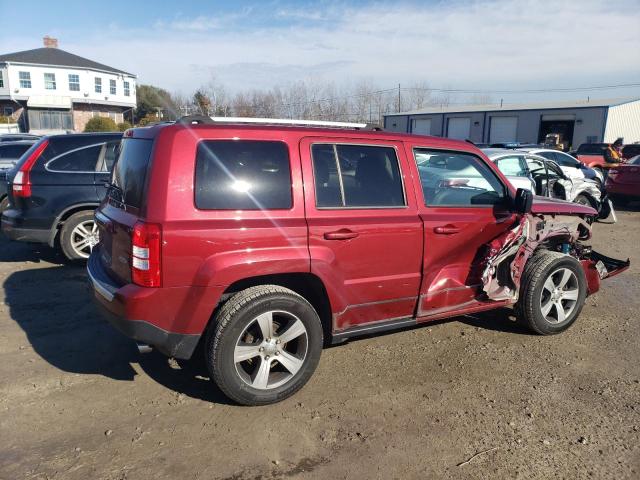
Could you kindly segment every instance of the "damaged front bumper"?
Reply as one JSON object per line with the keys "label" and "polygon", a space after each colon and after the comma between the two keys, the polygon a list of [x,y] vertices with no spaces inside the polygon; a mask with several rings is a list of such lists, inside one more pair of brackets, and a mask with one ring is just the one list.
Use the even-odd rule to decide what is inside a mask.
{"label": "damaged front bumper", "polygon": [[625,261],[608,257],[592,250],[584,256],[588,257],[580,259],[585,275],[587,282],[588,290],[588,294],[596,293],[599,289],[601,280],[620,274],[629,268],[630,264],[629,258]]}

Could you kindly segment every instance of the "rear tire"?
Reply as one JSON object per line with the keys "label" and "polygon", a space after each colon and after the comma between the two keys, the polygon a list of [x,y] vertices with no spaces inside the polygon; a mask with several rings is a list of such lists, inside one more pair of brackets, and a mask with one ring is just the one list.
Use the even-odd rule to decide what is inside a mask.
{"label": "rear tire", "polygon": [[323,331],[320,319],[312,306],[303,297],[288,289],[274,285],[265,285],[248,288],[234,295],[220,309],[214,319],[214,323],[207,333],[206,344],[206,362],[212,378],[225,395],[239,404],[248,405],[263,405],[278,402],[294,394],[307,383],[318,365],[323,343]]}
{"label": "rear tire", "polygon": [[0,202],[0,215],[6,210],[8,209],[9,205],[9,201],[8,196],[5,196]]}
{"label": "rear tire", "polygon": [[83,211],[74,214],[67,219],[64,223],[60,233],[60,246],[62,251],[66,258],[72,261],[82,261],[88,259],[91,251],[98,241],[98,232],[94,217],[93,211]]}
{"label": "rear tire", "polygon": [[543,251],[533,256],[526,265],[521,284],[519,299],[516,305],[516,315],[521,322],[534,332],[543,335],[557,334],[567,329],[575,322],[583,307],[587,291],[586,279],[580,262],[573,257],[559,252]]}

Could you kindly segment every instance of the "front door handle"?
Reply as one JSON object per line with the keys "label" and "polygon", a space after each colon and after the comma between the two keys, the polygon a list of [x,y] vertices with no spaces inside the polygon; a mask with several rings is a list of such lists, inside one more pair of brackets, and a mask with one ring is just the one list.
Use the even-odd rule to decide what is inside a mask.
{"label": "front door handle", "polygon": [[460,232],[460,228],[453,225],[446,225],[444,226],[439,226],[434,228],[434,232],[437,234],[444,234],[446,235],[459,233]]}
{"label": "front door handle", "polygon": [[342,229],[337,231],[324,233],[324,238],[327,240],[346,240],[355,238],[359,235],[358,233],[348,229]]}

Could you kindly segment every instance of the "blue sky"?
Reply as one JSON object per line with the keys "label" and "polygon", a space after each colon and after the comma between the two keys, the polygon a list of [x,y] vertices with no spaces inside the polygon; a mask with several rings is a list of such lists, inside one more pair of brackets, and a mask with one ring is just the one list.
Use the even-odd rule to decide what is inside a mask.
{"label": "blue sky", "polygon": [[[0,0],[0,53],[39,47],[45,33],[58,38],[62,49],[138,74],[140,81],[187,93],[214,80],[230,91],[285,85],[299,80],[331,82],[339,86],[366,80],[384,88],[419,83],[435,87],[504,90],[640,83],[640,11],[638,0],[529,1],[525,0],[391,2],[283,1],[245,2],[201,1],[167,1],[141,2],[113,0],[106,2],[69,1],[61,2],[21,2]],[[505,100],[579,98],[586,93],[556,93],[544,96],[511,95]],[[590,93],[595,97],[640,96],[639,87]]]}

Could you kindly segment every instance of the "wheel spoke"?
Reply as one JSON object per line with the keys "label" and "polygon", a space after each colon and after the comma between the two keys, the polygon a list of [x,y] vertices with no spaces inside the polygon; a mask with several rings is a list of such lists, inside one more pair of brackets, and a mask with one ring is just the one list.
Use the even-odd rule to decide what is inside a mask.
{"label": "wheel spoke", "polygon": [[570,270],[566,269],[565,269],[561,272],[563,272],[562,277],[559,284],[558,283],[558,287],[564,287],[571,278],[572,278],[573,274]]}
{"label": "wheel spoke", "polygon": [[97,232],[98,228],[96,223],[94,222],[92,222],[91,225],[92,225],[91,229],[91,233],[93,234]]}
{"label": "wheel spoke", "polygon": [[546,317],[549,313],[551,309],[554,304],[551,299],[550,297],[544,305],[542,305],[542,315]]}
{"label": "wheel spoke", "polygon": [[73,245],[74,249],[79,250],[79,251],[84,249],[85,248],[90,245],[90,241],[87,239],[81,239],[83,240],[77,242],[73,242]]}
{"label": "wheel spoke", "polygon": [[267,388],[269,378],[271,362],[263,359],[262,358],[260,365],[256,371],[252,379],[252,385],[254,388],[263,389]]}
{"label": "wheel spoke", "polygon": [[84,226],[83,224],[79,224],[76,228],[76,230],[84,236],[88,236],[90,233]]}
{"label": "wheel spoke", "polygon": [[566,300],[577,300],[579,295],[579,289],[575,288],[577,289],[567,290],[562,292],[562,298]]}
{"label": "wheel spoke", "polygon": [[558,300],[558,301],[554,303],[557,315],[557,321],[562,323],[565,319],[565,313],[564,309],[560,300]]}
{"label": "wheel spoke", "polygon": [[285,351],[282,351],[280,355],[277,358],[280,363],[293,375],[294,375],[299,371],[304,361],[296,357]]}
{"label": "wheel spoke", "polygon": [[554,282],[553,281],[553,275],[552,275],[548,277],[544,284],[544,289],[552,293],[556,286]]}
{"label": "wheel spoke", "polygon": [[259,349],[259,345],[253,345],[247,344],[245,345],[237,345],[234,352],[234,361],[237,363],[248,360],[260,355]]}
{"label": "wheel spoke", "polygon": [[266,313],[259,315],[256,319],[259,325],[262,334],[264,339],[271,338],[273,335],[273,312],[266,312]]}
{"label": "wheel spoke", "polygon": [[291,325],[289,327],[284,333],[279,336],[279,339],[283,345],[293,340],[301,335],[306,334],[306,329],[303,323],[297,318],[294,323]]}

